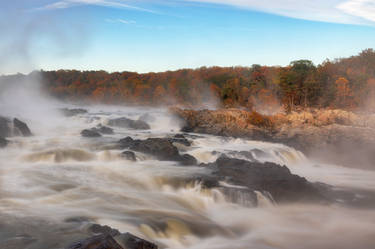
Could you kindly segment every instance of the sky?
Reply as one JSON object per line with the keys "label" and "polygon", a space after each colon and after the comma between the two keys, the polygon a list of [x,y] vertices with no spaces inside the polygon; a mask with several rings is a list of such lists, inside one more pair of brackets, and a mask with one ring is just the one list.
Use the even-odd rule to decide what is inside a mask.
{"label": "sky", "polygon": [[352,56],[367,48],[375,48],[375,0],[182,0],[0,0],[0,74],[27,73],[33,70],[52,70],[63,69],[147,72],[156,72],[186,68],[197,68],[203,66],[250,66],[254,64],[284,66],[296,59],[310,59],[316,64],[322,63],[326,58],[331,59]]}

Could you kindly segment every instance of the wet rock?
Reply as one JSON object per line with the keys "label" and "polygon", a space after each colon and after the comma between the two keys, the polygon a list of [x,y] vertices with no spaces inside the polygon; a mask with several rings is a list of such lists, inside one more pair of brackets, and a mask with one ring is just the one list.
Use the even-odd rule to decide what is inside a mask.
{"label": "wet rock", "polygon": [[84,109],[80,108],[68,109],[70,108],[63,108],[59,110],[63,113],[64,116],[69,117],[75,116],[77,115],[84,114],[88,113],[88,111]]}
{"label": "wet rock", "polygon": [[157,119],[156,118],[148,113],[141,115],[138,120],[140,120],[146,122],[153,122]]}
{"label": "wet rock", "polygon": [[185,155],[181,156],[177,148],[172,143],[169,138],[149,138],[145,140],[133,140],[130,136],[120,140],[119,143],[120,148],[124,149],[128,149],[148,154],[155,156],[158,160],[167,161],[176,161],[180,162],[185,165],[196,165],[196,159],[189,155]]}
{"label": "wet rock", "polygon": [[66,249],[126,249],[124,248],[118,244],[112,236],[107,234],[108,235],[98,235],[75,243],[67,247]]}
{"label": "wet rock", "polygon": [[102,234],[105,235],[110,235],[114,237],[120,235],[120,232],[116,229],[114,229],[108,226],[104,225],[105,226],[98,224],[93,224],[89,226],[88,231],[96,235]]}
{"label": "wet rock", "polygon": [[127,128],[135,129],[140,130],[146,130],[150,129],[150,126],[145,122],[141,120],[132,120],[124,117],[122,118],[113,119],[109,120],[108,125],[113,126]]}
{"label": "wet rock", "polygon": [[14,128],[18,129],[21,133],[23,136],[28,137],[26,136],[31,136],[32,134],[29,128],[26,123],[23,122],[16,118],[14,118],[13,121]]}
{"label": "wet rock", "polygon": [[158,246],[152,243],[140,238],[133,235],[129,233],[125,233],[115,237],[116,241],[125,249],[156,249],[159,247]]}
{"label": "wet rock", "polygon": [[101,134],[98,132],[94,130],[90,129],[86,129],[81,131],[81,136],[84,137],[91,137],[89,138],[97,137],[101,137]]}
{"label": "wet rock", "polygon": [[197,163],[197,159],[194,157],[188,154],[184,154],[183,156],[182,154],[180,161],[182,165],[196,165]]}
{"label": "wet rock", "polygon": [[7,146],[8,144],[8,140],[7,140],[4,138],[0,137],[0,148],[3,148]]}
{"label": "wet rock", "polygon": [[0,137],[7,137],[11,136],[11,125],[10,127],[11,123],[10,120],[4,117],[1,117],[0,115]]}
{"label": "wet rock", "polygon": [[125,233],[121,234],[117,229],[114,229],[108,226],[104,226],[97,224],[93,224],[88,227],[88,231],[95,236],[80,241],[72,244],[65,249],[157,249],[158,246],[150,242],[133,235],[129,233]]}
{"label": "wet rock", "polygon": [[121,157],[127,160],[134,161],[136,161],[136,157],[134,152],[130,151],[125,151],[121,153]]}
{"label": "wet rock", "polygon": [[168,139],[158,138],[149,138],[145,140],[134,140],[132,145],[130,147],[131,150],[142,152],[148,154],[150,154],[156,157],[160,160],[172,160],[172,161],[180,159],[180,156],[178,150]]}
{"label": "wet rock", "polygon": [[172,143],[178,143],[182,144],[186,146],[191,146],[191,143],[184,135],[180,134],[176,134],[175,136],[169,139]]}
{"label": "wet rock", "polygon": [[281,166],[270,162],[262,163],[230,158],[222,156],[213,163],[206,165],[214,171],[213,175],[218,176],[218,180],[224,180],[228,181],[232,184],[247,187],[251,191],[266,191],[270,193],[277,202],[296,201],[322,201],[326,199],[319,193],[319,189],[312,183],[308,182],[305,178],[292,174],[286,166]]}
{"label": "wet rock", "polygon": [[119,140],[119,144],[121,148],[128,148],[134,144],[135,142],[134,143],[135,139],[134,141],[131,137],[127,137]]}
{"label": "wet rock", "polygon": [[100,126],[92,128],[91,129],[91,130],[97,132],[101,134],[108,135],[114,134],[114,132],[112,128],[105,126],[98,125]]}

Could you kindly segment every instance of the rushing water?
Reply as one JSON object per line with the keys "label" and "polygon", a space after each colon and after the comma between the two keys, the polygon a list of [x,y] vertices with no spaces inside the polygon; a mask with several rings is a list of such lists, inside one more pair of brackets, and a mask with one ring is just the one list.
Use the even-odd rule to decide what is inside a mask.
{"label": "rushing water", "polygon": [[[87,222],[98,223],[116,228],[123,232],[130,232],[155,242],[162,248],[211,249],[261,249],[282,248],[289,249],[346,248],[375,249],[375,210],[371,208],[351,208],[340,205],[301,204],[279,205],[274,204],[271,197],[258,193],[259,207],[254,207],[230,202],[218,189],[204,190],[198,182],[183,182],[182,178],[198,174],[210,174],[204,167],[184,167],[172,162],[163,162],[142,153],[136,153],[137,162],[127,161],[120,157],[121,150],[115,149],[114,144],[121,138],[128,136],[135,138],[162,137],[178,133],[179,123],[162,110],[112,107],[90,107],[90,113],[67,118],[52,112],[34,119],[30,117],[27,121],[35,135],[29,138],[17,137],[11,138],[12,143],[0,152],[0,248],[58,248],[79,237],[79,232]],[[253,153],[254,158],[261,162],[270,161],[287,166],[294,173],[305,177],[311,181],[320,181],[340,188],[361,189],[375,192],[375,172],[337,166],[313,163],[301,153],[284,145],[196,134],[191,134],[192,147],[177,145],[181,153],[189,153],[203,163],[214,162],[221,153],[244,159],[234,152],[257,149],[264,153]],[[100,138],[82,138],[79,131],[101,124],[105,125],[111,117],[127,117],[136,119],[144,113],[149,113],[156,119],[150,123],[152,129],[148,131],[139,131],[117,128],[114,135],[106,135]]]}

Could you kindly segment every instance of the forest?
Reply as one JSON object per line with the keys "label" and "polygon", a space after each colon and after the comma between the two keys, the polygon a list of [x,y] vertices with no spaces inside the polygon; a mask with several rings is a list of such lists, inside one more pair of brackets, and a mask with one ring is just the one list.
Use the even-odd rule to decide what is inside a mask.
{"label": "forest", "polygon": [[105,71],[88,71],[66,70],[34,72],[28,75],[2,76],[3,79],[18,77],[31,77],[37,73],[43,83],[43,88],[56,97],[63,100],[83,101],[113,104],[146,105],[180,105],[188,107],[202,106],[207,103],[213,103],[217,106],[226,107],[238,107],[270,113],[281,108],[287,112],[311,107],[318,108],[337,108],[354,110],[359,109],[373,110],[375,106],[375,50],[367,49],[352,57],[325,61],[319,65],[314,65],[310,60],[302,60],[294,61],[285,67],[253,65],[249,67],[203,67],[196,69],[184,69],[173,71],[140,74],[133,72],[121,72],[109,73]]}

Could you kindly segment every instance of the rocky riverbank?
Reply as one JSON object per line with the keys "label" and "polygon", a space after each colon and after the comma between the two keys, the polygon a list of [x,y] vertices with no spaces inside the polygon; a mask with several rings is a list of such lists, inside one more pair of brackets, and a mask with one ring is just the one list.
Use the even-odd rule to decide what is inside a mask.
{"label": "rocky riverbank", "polygon": [[236,109],[206,110],[187,110],[176,108],[170,110],[183,121],[184,126],[182,130],[192,132],[226,136],[240,137],[263,141],[276,142],[285,144],[295,148],[303,152],[309,156],[327,162],[339,163],[343,165],[351,167],[374,168],[375,156],[375,115],[365,114],[358,114],[341,110],[322,110],[312,109],[308,111],[298,112],[294,112],[290,114],[278,114],[271,116],[265,116],[257,113]]}

